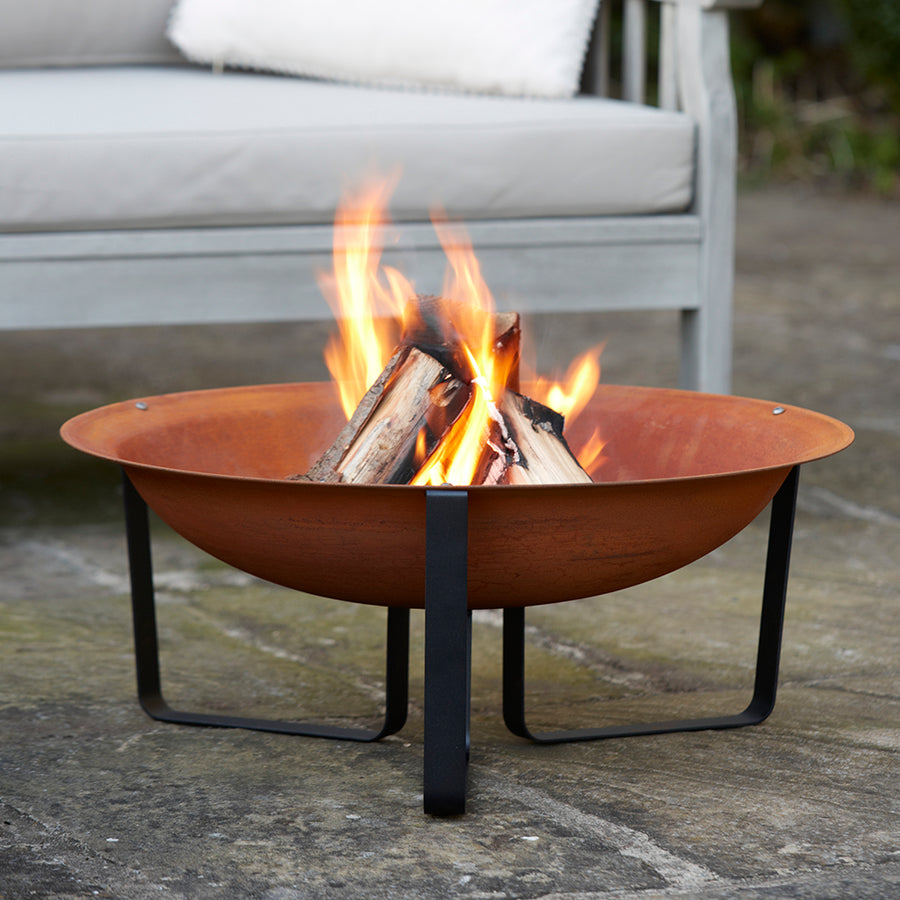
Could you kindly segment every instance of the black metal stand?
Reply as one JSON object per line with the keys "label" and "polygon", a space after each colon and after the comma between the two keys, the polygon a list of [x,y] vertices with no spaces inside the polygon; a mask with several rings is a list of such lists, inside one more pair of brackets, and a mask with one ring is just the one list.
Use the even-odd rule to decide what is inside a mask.
{"label": "black metal stand", "polygon": [[[468,496],[466,489],[436,489],[426,491],[425,697],[424,702],[424,810],[440,817],[464,813],[470,741],[471,653],[471,614],[468,608],[467,572]],[[505,724],[514,734],[542,744],[697,730],[730,728],[759,723],[770,714],[775,702],[799,467],[793,467],[772,503],[754,691],[752,700],[744,711],[733,715],[533,734],[525,723],[524,682],[525,608],[505,608],[503,634],[503,709]],[[389,607],[387,618],[386,709],[383,727],[379,731],[177,711],[166,704],[161,689],[147,507],[123,471],[139,702],[152,718],[174,723],[238,728],[359,741],[374,741],[400,730],[406,720],[408,700],[409,610]]]}
{"label": "black metal stand", "polygon": [[161,687],[149,527],[147,506],[123,471],[126,529],[130,572],[138,693],[141,706],[152,718],[171,723],[248,729],[298,735],[369,742],[397,732],[406,722],[408,700],[409,609],[388,608],[387,619],[386,710],[383,725],[380,730],[337,727],[310,723],[188,712],[172,709],[163,697]]}
{"label": "black metal stand", "polygon": [[455,815],[465,812],[466,783],[470,741],[471,651],[471,613],[468,608],[467,575],[468,495],[464,490],[431,490],[426,492],[426,568],[424,722],[424,808],[426,813],[437,815]]}
{"label": "black metal stand", "polygon": [[790,555],[799,473],[799,467],[794,467],[772,501],[754,690],[750,704],[741,712],[730,715],[617,726],[534,733],[526,726],[524,692],[524,648],[525,608],[504,609],[503,642],[503,709],[505,723],[512,733],[539,743],[558,743],[687,731],[735,728],[759,723],[769,716],[775,704]]}

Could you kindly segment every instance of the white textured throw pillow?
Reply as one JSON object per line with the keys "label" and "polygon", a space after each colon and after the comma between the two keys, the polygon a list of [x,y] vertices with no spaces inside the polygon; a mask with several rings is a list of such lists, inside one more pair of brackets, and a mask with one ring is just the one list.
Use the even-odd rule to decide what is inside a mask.
{"label": "white textured throw pillow", "polygon": [[198,63],[256,69],[358,83],[544,97],[572,96],[576,91],[598,0],[179,0],[173,10],[167,35],[188,59]]}

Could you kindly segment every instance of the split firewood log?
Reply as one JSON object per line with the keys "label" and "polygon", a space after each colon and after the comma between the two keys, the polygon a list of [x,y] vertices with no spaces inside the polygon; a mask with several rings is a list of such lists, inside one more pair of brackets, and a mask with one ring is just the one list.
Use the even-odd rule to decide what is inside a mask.
{"label": "split firewood log", "polygon": [[[472,484],[561,484],[591,482],[571,452],[563,435],[564,418],[557,412],[517,392],[520,332],[517,313],[494,314],[470,309],[457,302],[434,297],[417,296],[407,307],[400,345],[338,436],[306,474],[291,477],[315,482],[361,484],[408,484],[431,459],[436,459],[442,444],[466,409],[478,399],[487,399],[488,414],[482,449]],[[488,398],[487,386],[471,357],[464,351],[461,323],[475,316],[477,329],[489,331],[493,355],[501,357],[507,383],[497,402]]]}
{"label": "split firewood log", "polygon": [[582,468],[563,437],[564,417],[555,411],[531,399],[513,391],[507,391],[492,411],[489,429],[478,471],[477,484],[552,484],[589,483],[593,480]]}
{"label": "split firewood log", "polygon": [[468,385],[451,374],[438,360],[414,347],[403,347],[397,350],[381,374],[364,396],[353,415],[334,442],[301,479],[315,482],[362,484],[404,484],[410,481],[423,457],[430,453],[465,406],[472,391]]}
{"label": "split firewood log", "polygon": [[506,379],[506,386],[513,390],[518,390],[521,329],[519,315],[515,312],[490,313],[473,310],[461,302],[428,295],[418,295],[407,306],[404,312],[401,345],[414,346],[437,359],[462,381],[471,382],[475,374],[470,362],[462,348],[462,339],[458,322],[477,321],[479,317],[484,317],[484,328],[491,328],[493,354],[502,357],[509,373]]}

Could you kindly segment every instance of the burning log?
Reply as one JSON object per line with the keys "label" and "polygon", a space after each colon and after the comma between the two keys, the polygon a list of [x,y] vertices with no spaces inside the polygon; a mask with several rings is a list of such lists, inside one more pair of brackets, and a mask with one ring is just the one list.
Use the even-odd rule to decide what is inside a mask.
{"label": "burning log", "polygon": [[[338,437],[306,474],[292,477],[318,482],[368,484],[440,483],[460,477],[460,483],[485,484],[550,484],[591,482],[563,438],[564,416],[517,392],[520,339],[519,317],[516,313],[493,314],[435,297],[417,297],[406,310],[400,345],[374,384],[370,387]],[[495,403],[485,378],[462,335],[474,332],[483,336],[500,373],[499,401]],[[470,427],[478,429],[478,443],[471,457],[475,465],[461,474],[447,462],[447,449],[458,445],[458,435]]]}
{"label": "burning log", "polygon": [[492,329],[492,347],[494,355],[502,360],[507,368],[506,387],[518,391],[521,329],[519,315],[514,312],[490,313],[471,309],[465,304],[439,297],[419,295],[407,305],[404,315],[404,329],[400,340],[402,345],[413,346],[437,359],[458,377],[469,383],[475,376],[471,363],[462,348],[462,337],[456,323],[484,317],[483,327]]}
{"label": "burning log", "polygon": [[374,384],[369,389],[336,440],[301,479],[319,482],[403,484],[410,482],[418,467],[414,460],[431,451],[468,402],[471,391],[468,385],[453,376],[439,361],[413,347],[401,347],[393,356]]}
{"label": "burning log", "polygon": [[518,393],[507,391],[492,412],[490,432],[480,463],[477,484],[544,484],[589,483],[593,480],[582,468],[571,451],[563,435],[564,417],[550,408]]}
{"label": "burning log", "polygon": [[[461,347],[461,337],[452,321],[474,314],[462,304],[433,297],[417,296],[407,307],[399,346],[377,379],[368,390],[337,438],[306,474],[292,477],[324,483],[408,483],[416,473],[418,462],[431,453],[468,402],[471,392],[469,385],[475,374]],[[493,329],[493,349],[503,357],[509,369],[509,380],[517,384],[520,334],[518,313],[491,314],[475,312],[485,317],[484,326]]]}

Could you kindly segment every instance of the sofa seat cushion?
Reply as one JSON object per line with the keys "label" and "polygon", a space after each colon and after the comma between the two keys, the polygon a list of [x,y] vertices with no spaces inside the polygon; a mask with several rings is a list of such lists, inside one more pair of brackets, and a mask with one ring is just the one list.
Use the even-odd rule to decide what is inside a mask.
{"label": "sofa seat cushion", "polygon": [[0,70],[0,230],[11,231],[329,223],[343,189],[371,173],[402,170],[390,211],[397,221],[427,220],[429,208],[438,203],[453,217],[486,218],[642,214],[681,211],[692,201],[694,126],[688,116],[605,99],[532,100],[375,89],[260,74],[211,72],[185,66]]}

